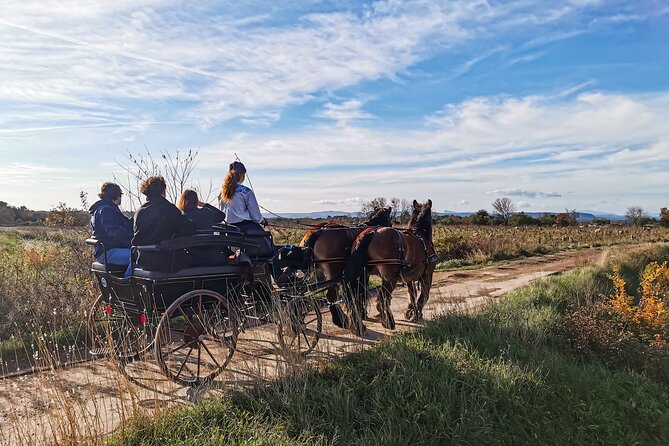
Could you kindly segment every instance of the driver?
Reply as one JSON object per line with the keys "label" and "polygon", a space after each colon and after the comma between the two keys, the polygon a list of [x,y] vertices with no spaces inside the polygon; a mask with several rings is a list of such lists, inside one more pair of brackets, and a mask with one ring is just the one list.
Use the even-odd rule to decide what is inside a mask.
{"label": "driver", "polygon": [[241,162],[235,161],[229,165],[229,171],[224,180],[219,198],[219,208],[226,213],[228,223],[236,225],[245,233],[252,233],[265,234],[260,224],[266,225],[266,221],[261,214],[257,200],[253,191],[240,183],[244,182],[246,175],[246,168]]}

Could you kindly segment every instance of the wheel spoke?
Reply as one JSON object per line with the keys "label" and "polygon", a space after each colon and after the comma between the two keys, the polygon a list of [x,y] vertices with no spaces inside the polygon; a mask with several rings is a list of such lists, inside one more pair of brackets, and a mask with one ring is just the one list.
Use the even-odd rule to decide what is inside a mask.
{"label": "wheel spoke", "polygon": [[311,346],[308,338],[307,337],[306,330],[301,330],[301,332],[306,342],[307,346]]}
{"label": "wheel spoke", "polygon": [[182,349],[183,348],[188,346],[188,344],[184,343],[179,346],[171,350],[164,355],[167,356],[168,356]]}
{"label": "wheel spoke", "polygon": [[178,307],[178,308],[188,323],[193,329],[193,330],[197,331],[197,329],[193,324],[190,319],[183,310],[181,306]]}
{"label": "wheel spoke", "polygon": [[197,379],[199,380],[200,375],[201,357],[201,348],[198,348],[197,367]]}
{"label": "wheel spoke", "polygon": [[187,361],[190,356],[191,352],[192,352],[193,348],[190,348],[190,349],[183,362],[182,362],[177,374],[176,375],[177,380],[185,366]]}
{"label": "wheel spoke", "polygon": [[214,356],[209,349],[204,343],[205,342],[201,342],[202,348],[203,346],[205,350],[217,366],[217,369],[221,369],[221,367],[220,365]]}

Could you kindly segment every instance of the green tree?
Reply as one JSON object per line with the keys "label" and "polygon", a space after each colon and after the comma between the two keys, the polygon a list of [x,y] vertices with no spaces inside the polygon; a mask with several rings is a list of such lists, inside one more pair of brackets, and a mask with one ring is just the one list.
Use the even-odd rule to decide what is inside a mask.
{"label": "green tree", "polygon": [[489,213],[485,210],[481,209],[471,216],[470,219],[471,223],[477,225],[489,225],[491,221],[491,217]]}

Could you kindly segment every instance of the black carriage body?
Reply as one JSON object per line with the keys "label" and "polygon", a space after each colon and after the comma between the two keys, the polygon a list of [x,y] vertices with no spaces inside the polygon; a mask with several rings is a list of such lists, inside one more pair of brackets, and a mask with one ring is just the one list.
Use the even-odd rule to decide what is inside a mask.
{"label": "black carriage body", "polygon": [[[219,232],[175,239],[150,246],[133,247],[135,251],[158,252],[167,256],[176,250],[194,247],[223,245],[239,252],[225,265],[188,268],[169,273],[151,271],[135,268],[131,277],[124,279],[125,268],[95,263],[91,266],[102,294],[93,305],[88,326],[91,332],[92,346],[90,352],[95,355],[114,353],[117,359],[135,358],[152,348],[158,364],[169,379],[184,385],[197,385],[218,375],[225,367],[234,352],[239,330],[257,323],[277,322],[279,343],[283,354],[304,356],[312,350],[318,341],[322,327],[320,308],[323,304],[309,296],[331,283],[307,284],[303,279],[310,266],[311,250],[307,248],[274,245],[271,239],[260,234],[249,236],[221,228]],[[291,279],[276,287],[277,274]],[[195,361],[190,369],[185,364]],[[303,272],[298,280],[297,270]],[[87,240],[90,245],[96,240]]]}
{"label": "black carriage body", "polygon": [[169,306],[181,296],[191,291],[198,290],[206,290],[213,291],[235,302],[242,296],[243,292],[245,265],[234,264],[211,267],[188,268],[175,273],[163,273],[140,270],[136,270],[133,276],[128,278],[118,277],[117,273],[105,271],[104,265],[94,264],[92,269],[96,277],[104,301],[114,309],[121,309],[128,315],[135,325],[159,318]]}

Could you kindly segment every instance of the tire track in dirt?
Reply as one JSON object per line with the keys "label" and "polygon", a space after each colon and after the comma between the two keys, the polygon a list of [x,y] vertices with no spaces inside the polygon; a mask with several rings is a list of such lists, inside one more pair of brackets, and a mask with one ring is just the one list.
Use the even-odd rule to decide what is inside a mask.
{"label": "tire track in dirt", "polygon": [[[204,397],[219,394],[231,388],[252,387],[265,380],[304,370],[304,362],[288,361],[279,353],[275,325],[269,324],[250,329],[240,335],[236,353],[226,371],[209,385],[198,388],[179,387],[165,378],[150,355],[127,365],[121,374],[114,364],[106,360],[88,362],[65,369],[54,370],[0,381],[0,445],[42,445],[70,439],[92,438],[118,429],[129,414],[149,410],[159,410],[176,405],[189,404]],[[468,311],[500,297],[535,280],[601,261],[609,255],[610,248],[597,248],[587,250],[527,258],[475,269],[435,273],[431,295],[423,313],[428,319],[451,311]],[[309,357],[308,364],[318,367],[346,354],[368,348],[392,333],[372,317],[366,324],[369,330],[364,338],[357,338],[348,331],[334,326],[324,312],[323,335],[316,349]],[[399,332],[419,326],[403,319],[408,297],[406,287],[395,290],[392,306]],[[371,315],[376,313],[372,300],[369,306]]]}

